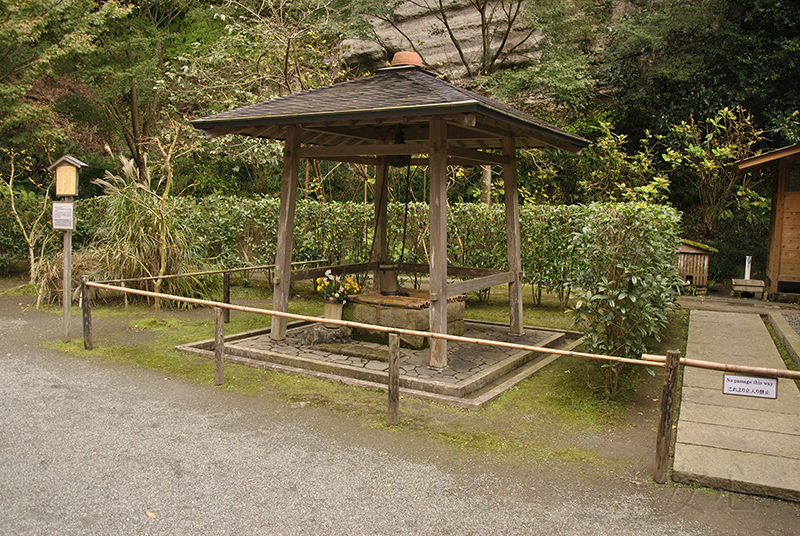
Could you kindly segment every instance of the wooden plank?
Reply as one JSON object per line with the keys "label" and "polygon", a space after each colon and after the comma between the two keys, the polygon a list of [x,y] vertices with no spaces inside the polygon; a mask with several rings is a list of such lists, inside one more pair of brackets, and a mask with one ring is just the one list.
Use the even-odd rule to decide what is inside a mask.
{"label": "wooden plank", "polygon": [[457,158],[473,162],[473,165],[478,164],[486,164],[509,165],[509,155],[500,155],[484,151],[479,151],[471,149],[454,147],[450,147],[448,150],[448,156],[452,158]]}
{"label": "wooden plank", "polygon": [[[230,287],[231,279],[231,273],[226,271],[223,275],[223,303],[230,304],[231,302],[231,285]],[[230,309],[225,308],[223,312],[224,323],[230,323]]]}
{"label": "wooden plank", "polygon": [[513,283],[516,279],[515,273],[507,272],[501,273],[460,282],[447,284],[447,297],[449,297],[461,294],[465,294],[487,288],[490,288],[497,285]]}
{"label": "wooden plank", "polygon": [[357,263],[342,265],[326,266],[302,270],[291,271],[291,281],[299,281],[319,278],[323,276],[328,269],[334,275],[340,275],[362,273],[375,270],[378,266],[378,262],[370,262],[368,263]]}
{"label": "wooden plank", "polygon": [[[786,194],[786,184],[788,180],[788,174],[784,168],[784,166],[780,166],[777,177],[773,176],[772,207],[772,211],[770,215],[770,235],[772,238],[772,242],[769,253],[769,263],[772,267],[774,273],[780,274],[781,270],[781,250],[783,247],[783,214],[786,207],[784,201],[784,197]],[[771,282],[770,293],[777,294],[778,290],[778,277]]]}
{"label": "wooden plank", "polygon": [[800,249],[786,249],[781,252],[781,257],[786,263],[793,264],[800,263]]}
{"label": "wooden plank", "polygon": [[[431,118],[430,127],[431,134],[430,143],[430,206],[429,210],[430,224],[430,298],[431,302],[430,321],[431,332],[443,334],[447,333],[447,209],[447,126],[443,118]],[[447,345],[444,339],[432,338],[430,342],[430,367],[442,369],[447,365]]]}
{"label": "wooden plank", "polygon": [[349,146],[301,147],[297,150],[299,158],[320,159],[324,159],[355,156],[380,156],[403,155],[427,154],[429,149],[429,145],[425,143],[416,143],[396,144],[393,143],[389,144],[368,144],[353,146]]}
{"label": "wooden plank", "polygon": [[789,278],[795,278],[800,277],[800,265],[795,264],[791,263],[782,263],[779,278],[782,281],[789,281],[788,277]]}
{"label": "wooden plank", "polygon": [[658,427],[655,459],[654,464],[654,480],[661,484],[665,484],[668,464],[675,405],[677,398],[677,386],[680,375],[680,352],[671,350],[667,352],[661,402],[661,416]]}
{"label": "wooden plank", "polygon": [[[302,129],[298,126],[290,126],[288,130],[284,151],[284,165],[281,189],[281,195],[273,288],[273,311],[288,312],[288,304],[291,276],[291,259],[296,201],[298,183],[299,163],[298,148]],[[270,336],[274,340],[283,340],[286,335],[286,318],[272,315]]]}

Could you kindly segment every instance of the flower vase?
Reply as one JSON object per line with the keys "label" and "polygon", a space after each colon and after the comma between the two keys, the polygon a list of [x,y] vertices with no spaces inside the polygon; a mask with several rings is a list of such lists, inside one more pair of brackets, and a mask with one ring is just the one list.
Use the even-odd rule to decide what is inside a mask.
{"label": "flower vase", "polygon": [[[326,298],[324,302],[324,319],[341,320],[342,316],[344,301]],[[340,327],[334,324],[325,324],[325,327],[333,329]]]}

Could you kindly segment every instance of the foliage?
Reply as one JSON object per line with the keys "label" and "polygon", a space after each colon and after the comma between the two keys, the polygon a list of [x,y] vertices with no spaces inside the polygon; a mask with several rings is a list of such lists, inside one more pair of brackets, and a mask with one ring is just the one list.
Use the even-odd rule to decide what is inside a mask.
{"label": "foliage", "polygon": [[340,276],[332,275],[331,270],[327,270],[324,276],[316,279],[315,285],[316,291],[322,294],[325,299],[344,301],[352,294],[357,294],[362,288],[351,275]]}
{"label": "foliage", "polygon": [[587,108],[596,98],[597,79],[593,65],[597,38],[601,35],[595,26],[605,23],[609,11],[596,4],[583,1],[540,0],[526,3],[524,14],[524,27],[537,30],[530,40],[535,40],[538,56],[536,60],[517,65],[510,65],[487,76],[478,76],[475,80],[476,86],[520,108],[531,110],[534,114],[560,119],[571,123],[587,113]]}
{"label": "foliage", "polygon": [[[672,208],[641,203],[593,205],[583,207],[582,228],[572,236],[571,249],[580,261],[580,267],[572,272],[572,284],[578,299],[573,311],[576,325],[586,334],[589,351],[637,359],[644,352],[648,338],[658,339],[666,324],[669,311],[679,293],[680,282],[675,255],[679,245],[679,214]],[[608,363],[602,366],[605,379],[605,390],[611,396],[616,395],[621,364]]]}
{"label": "foliage", "polygon": [[60,137],[58,132],[53,132],[48,125],[47,111],[43,111],[36,100],[27,98],[30,90],[41,80],[52,75],[71,54],[84,54],[96,51],[95,37],[102,26],[123,15],[126,10],[116,1],[103,2],[98,5],[90,0],[34,0],[26,2],[12,2],[0,0],[0,106],[0,136],[11,146],[17,148],[38,138]]}
{"label": "foliage", "polygon": [[[4,153],[8,161],[7,172],[0,174],[3,181],[3,199],[7,200],[10,213],[16,225],[12,236],[21,236],[24,243],[29,265],[29,284],[36,284],[42,259],[46,253],[48,244],[55,236],[47,216],[52,205],[48,193],[50,182],[46,185],[37,185],[38,192],[18,189],[14,182],[22,173],[30,172],[32,165],[30,157],[23,153],[18,154],[13,150],[2,148],[0,152]],[[9,255],[13,253],[15,246],[11,245],[8,251],[3,251],[3,259],[6,264],[9,260]],[[41,297],[41,287],[38,295]]]}
{"label": "foliage", "polygon": [[[711,0],[700,2],[664,1],[640,3],[616,23],[608,26],[607,40],[599,56],[599,75],[605,89],[614,92],[612,107],[621,114],[620,126],[626,133],[640,134],[647,129],[657,131],[661,126],[681,122],[691,115],[702,119],[714,116],[719,109],[740,106],[751,111],[759,128],[784,130],[786,118],[797,110],[798,86],[790,82],[798,69],[797,52],[800,40],[797,30],[800,19],[800,5],[772,0]],[[777,147],[790,142],[791,131],[782,131]]]}
{"label": "foliage", "polygon": [[601,202],[641,201],[648,202],[658,202],[664,199],[669,188],[669,180],[655,169],[651,146],[645,142],[645,148],[632,155],[626,151],[627,136],[623,134],[618,135],[613,133],[610,124],[602,121],[597,128],[601,134],[593,145],[583,151],[577,165],[577,174],[580,187],[585,192],[585,199]]}
{"label": "foliage", "polygon": [[732,167],[735,162],[754,155],[758,144],[763,138],[763,132],[755,126],[751,116],[741,108],[732,109],[724,108],[713,117],[698,123],[693,117],[671,127],[669,135],[657,137],[668,146],[662,156],[671,167],[674,175],[684,178],[693,185],[697,198],[696,207],[700,217],[701,228],[700,233],[703,237],[714,236],[719,219],[738,201],[749,202],[757,194],[754,189],[762,179],[755,175],[739,176]]}
{"label": "foliage", "polygon": [[[95,181],[105,188],[107,199],[95,240],[104,246],[99,252],[103,268],[102,277],[112,279],[159,277],[153,283],[153,288],[146,282],[132,284],[136,288],[154,289],[162,276],[203,270],[209,267],[204,250],[194,238],[196,212],[194,202],[188,198],[169,197],[169,190],[160,190],[161,184],[152,182],[149,172],[142,175],[134,161],[120,156],[122,175],[115,175],[108,172],[105,179]],[[164,292],[194,297],[207,298],[211,296],[212,284],[209,279],[200,277],[164,279]]]}
{"label": "foliage", "polygon": [[718,20],[712,9],[713,2],[684,2],[676,0],[661,2],[648,2],[637,6],[629,13],[622,16],[618,22],[607,27],[606,44],[598,55],[600,84],[602,90],[615,92],[613,106],[621,114],[621,126],[625,132],[641,136],[644,131],[682,120],[695,111],[703,117],[707,114],[710,88],[700,80],[708,58],[707,51],[714,37],[714,25]]}
{"label": "foliage", "polygon": [[562,308],[567,307],[571,291],[571,274],[579,264],[579,260],[569,246],[573,235],[581,229],[581,210],[580,206],[552,205],[524,205],[520,212],[522,263],[525,282],[531,285],[534,305],[541,305],[542,291],[555,292]]}

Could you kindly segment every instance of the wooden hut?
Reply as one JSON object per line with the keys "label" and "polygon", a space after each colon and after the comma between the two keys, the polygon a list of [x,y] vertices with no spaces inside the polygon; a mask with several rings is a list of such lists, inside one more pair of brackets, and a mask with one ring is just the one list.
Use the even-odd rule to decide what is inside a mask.
{"label": "wooden hut", "polygon": [[[388,166],[428,165],[430,177],[430,263],[416,269],[430,273],[430,330],[436,334],[447,334],[447,304],[452,296],[505,283],[509,285],[509,333],[522,335],[522,285],[516,149],[555,147],[577,154],[589,141],[484,96],[454,86],[422,68],[422,61],[417,54],[398,53],[391,67],[380,69],[371,76],[282,97],[192,121],[193,125],[211,137],[234,134],[284,141],[284,166],[275,271],[273,307],[275,311],[287,312],[290,280],[314,276],[308,271],[302,275],[291,272],[292,238],[300,158],[375,165],[376,173],[376,246],[371,264],[335,267],[334,274],[366,270],[376,271],[390,260],[387,247]],[[455,272],[447,263],[447,165],[503,166],[507,235],[508,271],[500,273]],[[438,338],[430,342],[430,367],[442,369],[447,363],[446,340]],[[270,336],[278,341],[286,337],[286,318],[274,316]],[[466,275],[474,280],[448,284],[447,276],[462,277]]]}
{"label": "wooden hut", "polygon": [[770,296],[780,293],[800,293],[800,143],[762,155],[739,161],[734,165],[738,173],[771,172],[773,180],[766,275],[767,290]]}
{"label": "wooden hut", "polygon": [[719,251],[710,246],[685,239],[682,239],[678,254],[678,262],[679,274],[683,281],[694,287],[707,287],[708,283],[708,270],[710,253]]}

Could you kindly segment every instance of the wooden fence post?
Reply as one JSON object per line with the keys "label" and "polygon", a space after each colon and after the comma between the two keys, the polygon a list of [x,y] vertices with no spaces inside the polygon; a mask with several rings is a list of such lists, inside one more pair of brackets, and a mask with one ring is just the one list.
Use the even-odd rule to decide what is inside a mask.
{"label": "wooden fence post", "polygon": [[91,303],[89,287],[87,286],[88,276],[82,276],[81,281],[81,297],[82,307],[83,329],[84,348],[88,350],[93,349],[92,332]]}
{"label": "wooden fence post", "polygon": [[654,481],[661,484],[666,482],[667,469],[669,464],[669,452],[671,443],[672,425],[677,396],[677,386],[680,370],[680,364],[681,352],[672,350],[666,353],[666,358],[663,387],[661,401],[661,416],[658,428],[654,469]]}
{"label": "wooden fence post", "polygon": [[387,420],[389,425],[399,425],[399,353],[400,340],[398,333],[389,333],[389,358],[388,381],[388,413]]}
{"label": "wooden fence post", "polygon": [[215,385],[224,385],[224,325],[222,308],[218,307],[215,307]]}
{"label": "wooden fence post", "polygon": [[[223,303],[229,304],[231,303],[230,292],[230,284],[231,276],[230,272],[224,272],[223,277]],[[225,308],[223,313],[224,317],[224,323],[230,323],[230,309]]]}

